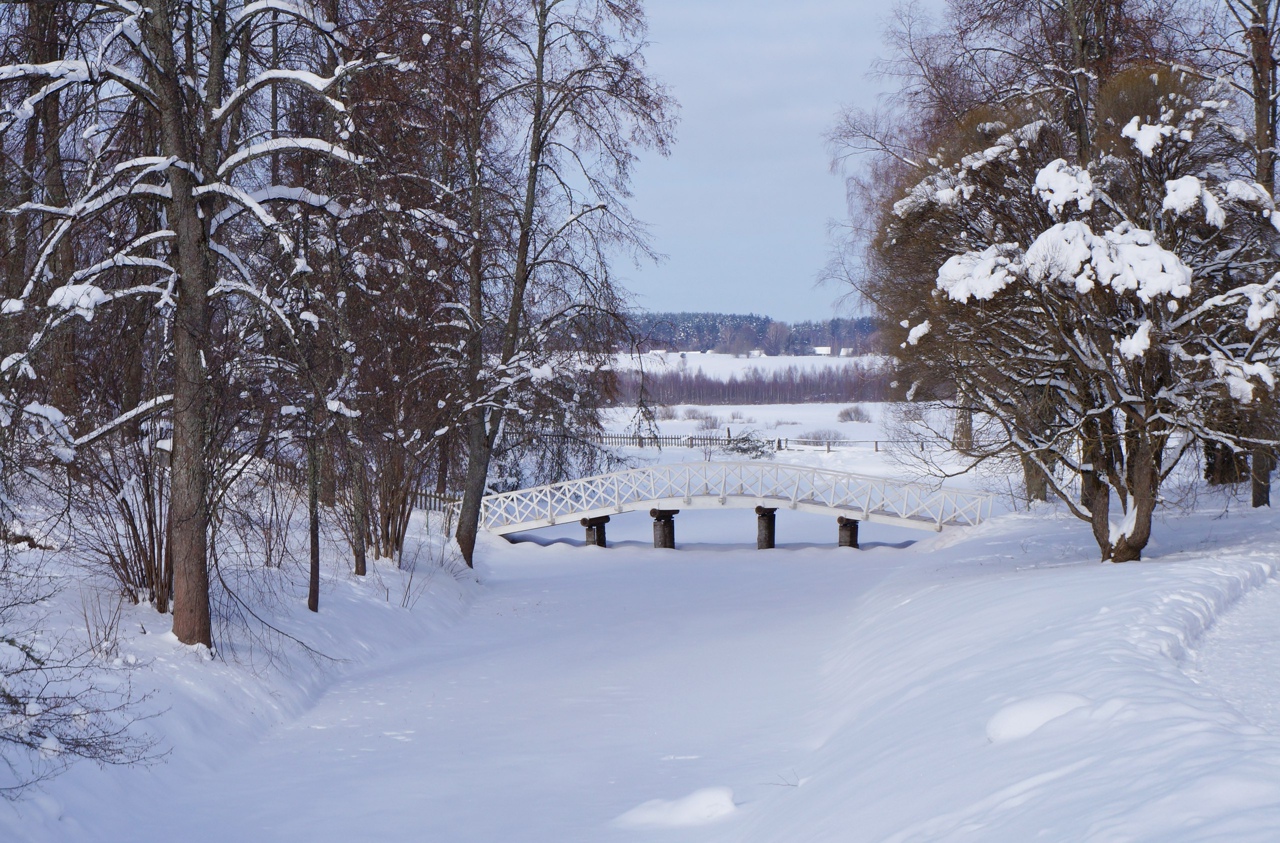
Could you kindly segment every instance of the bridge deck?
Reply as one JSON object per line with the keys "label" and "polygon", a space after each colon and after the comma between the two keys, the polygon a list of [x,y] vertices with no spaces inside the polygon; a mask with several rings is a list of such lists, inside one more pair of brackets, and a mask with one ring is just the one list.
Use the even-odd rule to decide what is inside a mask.
{"label": "bridge deck", "polygon": [[600,516],[652,509],[749,508],[765,506],[851,517],[861,521],[936,531],[947,525],[972,526],[990,516],[990,494],[793,465],[759,462],[703,462],[651,466],[487,496],[482,500],[481,528],[502,535]]}

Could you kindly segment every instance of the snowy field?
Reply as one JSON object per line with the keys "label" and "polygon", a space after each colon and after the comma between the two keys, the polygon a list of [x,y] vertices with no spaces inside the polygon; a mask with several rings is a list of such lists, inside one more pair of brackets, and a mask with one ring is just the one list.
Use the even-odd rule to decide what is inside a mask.
{"label": "snowy field", "polygon": [[[832,431],[840,438],[870,443],[874,440],[890,438],[894,433],[885,429],[888,418],[887,405],[874,403],[804,403],[800,404],[739,405],[718,405],[711,407],[676,405],[665,409],[666,414],[675,417],[660,418],[655,422],[656,432],[661,435],[699,435],[724,434],[727,427],[735,436],[752,431],[764,438],[803,438],[805,434],[820,431]],[[617,433],[632,432],[636,413],[630,408],[615,408],[606,413],[606,429]],[[871,422],[839,422],[838,415],[845,407],[859,407]],[[677,459],[674,454],[666,454],[663,459]]]}
{"label": "snowy field", "polygon": [[[301,611],[302,570],[283,570],[271,618],[338,661],[312,659],[281,643],[273,663],[212,660],[177,644],[154,612],[128,608],[119,647],[156,717],[142,724],[169,752],[149,768],[76,767],[15,804],[0,805],[0,841],[439,841],[463,843],[896,841],[1273,841],[1280,838],[1280,714],[1273,697],[1280,680],[1280,517],[1206,491],[1192,511],[1165,513],[1143,563],[1101,566],[1087,527],[1048,506],[999,516],[979,527],[933,533],[864,525],[861,550],[837,549],[834,518],[778,512],[778,549],[758,552],[749,510],[678,515],[674,552],[651,548],[651,520],[638,512],[613,519],[607,549],[583,547],[581,527],[559,527],[505,540],[486,538],[474,575],[440,561],[420,521],[413,527],[422,558],[414,578],[384,565],[362,582],[330,564],[319,617]],[[779,458],[868,473],[901,473],[891,453],[788,451]],[[807,405],[802,425],[835,426],[833,406]],[[799,409],[746,408],[762,427]],[[703,458],[703,453],[668,450],[661,459]]]}

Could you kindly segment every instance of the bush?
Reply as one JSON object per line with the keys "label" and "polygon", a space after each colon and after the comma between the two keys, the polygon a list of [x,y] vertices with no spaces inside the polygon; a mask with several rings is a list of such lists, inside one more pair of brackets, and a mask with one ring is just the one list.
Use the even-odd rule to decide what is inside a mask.
{"label": "bush", "polygon": [[774,459],[775,441],[771,439],[764,439],[756,431],[748,430],[728,440],[720,450],[726,455],[756,459]]}
{"label": "bush", "polygon": [[855,405],[841,409],[837,415],[837,420],[842,423],[855,422],[867,423],[872,421],[870,416],[861,406]]}
{"label": "bush", "polygon": [[807,431],[795,438],[803,440],[811,440],[821,442],[836,442],[843,441],[847,438],[840,431],[832,429],[817,429],[815,430]]}

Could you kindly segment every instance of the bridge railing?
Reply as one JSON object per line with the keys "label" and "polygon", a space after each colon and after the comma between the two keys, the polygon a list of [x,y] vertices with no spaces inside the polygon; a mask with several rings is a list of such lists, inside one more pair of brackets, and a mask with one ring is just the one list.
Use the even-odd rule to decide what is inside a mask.
{"label": "bridge railing", "polygon": [[634,510],[645,504],[667,501],[692,505],[696,500],[717,499],[722,504],[731,498],[761,500],[785,505],[830,508],[842,514],[908,522],[914,526],[975,525],[990,515],[991,498],[988,494],[799,466],[758,462],[706,462],[657,465],[486,496],[481,507],[481,527],[498,533],[549,525],[585,515]]}

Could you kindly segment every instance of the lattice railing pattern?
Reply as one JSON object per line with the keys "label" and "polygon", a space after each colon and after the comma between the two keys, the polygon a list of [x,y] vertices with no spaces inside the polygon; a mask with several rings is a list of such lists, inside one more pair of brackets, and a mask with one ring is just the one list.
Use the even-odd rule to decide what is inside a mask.
{"label": "lattice railing pattern", "polygon": [[705,505],[710,498],[728,505],[743,505],[745,501],[832,508],[839,514],[897,520],[916,526],[976,525],[990,515],[991,498],[989,494],[792,465],[761,462],[704,462],[656,465],[487,496],[482,501],[481,528],[502,533],[545,526],[591,514],[646,509],[661,502]]}

